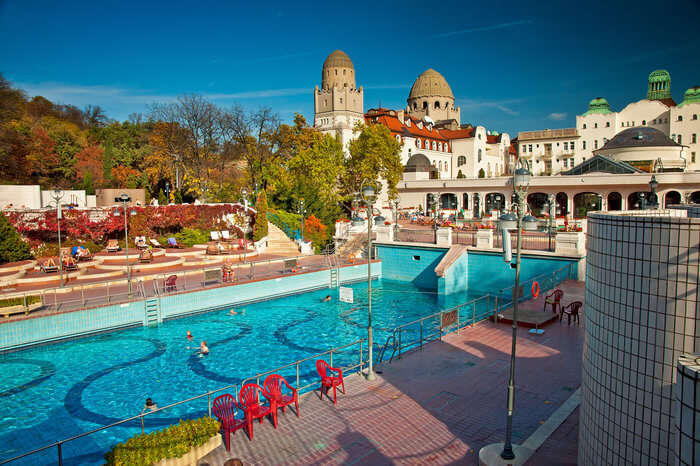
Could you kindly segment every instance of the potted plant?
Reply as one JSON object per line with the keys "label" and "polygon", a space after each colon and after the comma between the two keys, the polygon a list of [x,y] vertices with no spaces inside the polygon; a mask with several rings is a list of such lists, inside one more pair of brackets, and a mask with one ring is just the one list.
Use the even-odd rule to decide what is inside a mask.
{"label": "potted plant", "polygon": [[177,424],[160,431],[156,431],[148,434],[139,434],[122,443],[115,445],[105,456],[106,464],[110,466],[127,465],[183,466],[197,463],[197,461],[221,445],[222,441],[219,422],[212,418],[205,417],[195,420],[182,420]]}

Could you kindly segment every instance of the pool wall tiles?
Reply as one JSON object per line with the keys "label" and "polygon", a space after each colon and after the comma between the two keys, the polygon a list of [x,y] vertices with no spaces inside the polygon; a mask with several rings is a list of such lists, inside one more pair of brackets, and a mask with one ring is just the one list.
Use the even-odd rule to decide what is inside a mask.
{"label": "pool wall tiles", "polygon": [[[674,385],[677,381],[677,364],[681,354],[697,352],[700,347],[700,320],[698,314],[698,276],[700,272],[700,219],[610,214],[588,214],[588,246],[586,276],[586,305],[584,313],[585,337],[584,341],[579,434],[578,464],[590,466],[620,464],[680,464],[676,460],[686,461],[688,450],[674,453],[674,446],[687,446],[688,438],[677,439],[673,413]],[[681,429],[692,426],[687,419],[681,419]]]}
{"label": "pool wall tiles", "polygon": [[[468,256],[468,289],[472,292],[492,293],[505,288],[509,288],[508,294],[514,283],[515,271],[509,264],[504,262],[502,253],[485,253],[469,251]],[[555,257],[521,256],[521,277],[534,277],[555,271],[577,260],[556,258]],[[515,254],[512,261],[515,262]]]}
{"label": "pool wall tiles", "polygon": [[438,294],[445,295],[466,292],[467,290],[468,262],[468,254],[465,250],[445,271],[444,276],[438,278]]}
{"label": "pool wall tiles", "polygon": [[[128,303],[10,322],[0,325],[0,350],[4,350],[66,338],[135,325],[143,325],[145,316],[144,300]],[[249,283],[163,297],[160,301],[161,316],[165,318],[199,312],[214,308],[276,297],[326,287],[330,284],[330,272],[326,270]],[[367,264],[341,268],[339,277],[342,284],[367,279]],[[381,277],[382,263],[372,263],[372,277]]]}
{"label": "pool wall tiles", "polygon": [[144,320],[144,305],[142,301],[134,302],[59,314],[36,318],[10,322],[0,325],[0,350],[37,343],[46,342],[67,337],[134,325],[142,325]]}
{"label": "pool wall tiles", "polygon": [[438,290],[438,278],[434,271],[436,267],[447,252],[447,248],[425,248],[378,244],[377,253],[382,262],[382,277],[393,280],[408,281],[421,288]]}

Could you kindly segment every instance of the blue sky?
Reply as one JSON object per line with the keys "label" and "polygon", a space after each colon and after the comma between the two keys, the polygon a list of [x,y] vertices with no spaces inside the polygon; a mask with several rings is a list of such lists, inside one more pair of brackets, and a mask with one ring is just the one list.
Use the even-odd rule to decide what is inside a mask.
{"label": "blue sky", "polygon": [[574,126],[576,114],[584,112],[591,97],[605,96],[615,111],[645,96],[647,76],[653,69],[664,68],[671,72],[673,97],[679,103],[686,88],[700,83],[700,40],[696,31],[700,7],[698,1],[650,2],[495,2],[405,1],[397,2],[239,2],[211,1],[185,2],[128,1],[54,2],[0,0],[0,73],[27,93],[82,107],[90,103],[102,106],[111,118],[123,120],[132,112],[146,113],[152,102],[169,102],[184,93],[198,93],[225,107],[236,102],[250,108],[269,106],[288,122],[297,111],[313,119],[313,87],[320,84],[322,60],[335,49],[345,50],[354,62],[358,84],[365,87],[365,110],[380,105],[394,109],[403,107],[412,83],[421,72],[431,67],[445,75],[462,110],[462,121],[513,134],[519,131]]}

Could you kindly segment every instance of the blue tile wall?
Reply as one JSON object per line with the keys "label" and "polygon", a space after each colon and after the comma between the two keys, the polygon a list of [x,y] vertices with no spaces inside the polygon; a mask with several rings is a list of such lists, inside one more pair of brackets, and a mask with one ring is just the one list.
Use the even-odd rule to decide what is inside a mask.
{"label": "blue tile wall", "polygon": [[[493,293],[501,289],[513,286],[515,275],[515,269],[503,261],[502,253],[488,253],[469,251],[468,256],[468,276],[467,285],[470,293]],[[552,257],[532,256],[522,255],[521,260],[521,280],[525,280],[560,269],[568,264],[577,261]],[[516,258],[513,257],[513,264]]]}
{"label": "blue tile wall", "polygon": [[[103,331],[134,325],[144,325],[145,309],[144,300],[128,303],[10,322],[0,325],[0,351]],[[225,306],[261,300],[326,287],[330,284],[330,271],[326,270],[249,283],[163,297],[160,302],[162,318],[167,318],[194,313]],[[353,282],[367,279],[367,264],[340,268],[339,279],[341,283]],[[372,277],[382,277],[382,263],[372,263]]]}
{"label": "blue tile wall", "polygon": [[[436,248],[422,248],[413,246],[409,247],[396,245],[377,245],[377,253],[382,262],[382,276],[387,279],[403,281],[408,281],[421,288],[438,290],[438,280],[434,270],[446,253],[448,249]],[[418,255],[418,260],[413,258]]]}

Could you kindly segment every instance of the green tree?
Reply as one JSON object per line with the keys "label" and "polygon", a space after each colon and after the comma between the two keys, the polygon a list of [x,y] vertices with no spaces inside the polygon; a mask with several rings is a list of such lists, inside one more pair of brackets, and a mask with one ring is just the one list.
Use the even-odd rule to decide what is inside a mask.
{"label": "green tree", "polygon": [[360,191],[363,180],[377,182],[382,177],[386,182],[389,199],[394,199],[398,194],[397,185],[401,178],[403,170],[400,158],[401,143],[396,140],[386,126],[379,124],[364,125],[359,122],[355,129],[355,133],[359,133],[358,137],[350,142],[348,147],[350,154],[346,161],[346,170],[344,176],[345,195]]}
{"label": "green tree", "polygon": [[461,168],[458,172],[457,177],[458,179],[462,178],[466,178],[466,177],[461,170]]}
{"label": "green tree", "polygon": [[257,211],[253,234],[253,240],[258,241],[268,235],[268,228],[267,215],[268,209],[267,196],[265,190],[262,190],[259,194],[256,203],[256,207]]}
{"label": "green tree", "polygon": [[82,189],[86,191],[86,194],[90,195],[94,195],[95,194],[95,190],[93,180],[92,172],[88,171],[87,171],[84,176],[82,182]]}
{"label": "green tree", "polygon": [[168,201],[165,194],[161,188],[158,193],[158,202],[160,206],[168,205],[169,202]]}
{"label": "green tree", "polygon": [[181,192],[179,191],[181,190],[176,190],[174,193],[174,203],[177,204],[182,204],[183,201]]}
{"label": "green tree", "polygon": [[32,255],[29,246],[21,237],[4,214],[0,213],[0,263],[19,261],[31,259]]}
{"label": "green tree", "polygon": [[483,168],[481,168],[478,173],[478,178],[485,178],[485,172]]}

